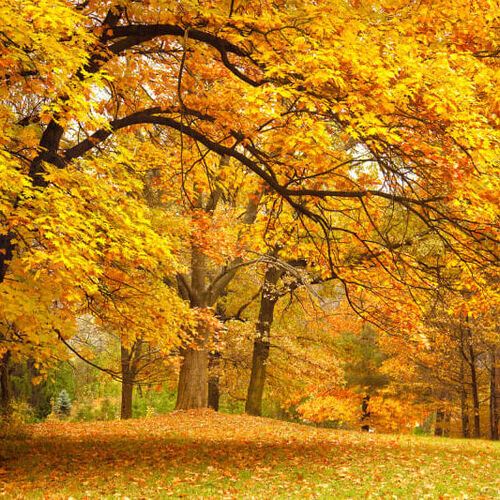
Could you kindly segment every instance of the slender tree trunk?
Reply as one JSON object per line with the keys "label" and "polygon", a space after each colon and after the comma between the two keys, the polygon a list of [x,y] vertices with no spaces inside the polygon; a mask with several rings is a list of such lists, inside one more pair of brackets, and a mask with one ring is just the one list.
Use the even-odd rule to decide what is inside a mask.
{"label": "slender tree trunk", "polygon": [[492,349],[491,356],[490,392],[490,440],[499,440],[500,409],[500,347]]}
{"label": "slender tree trunk", "polygon": [[496,405],[495,403],[496,413],[495,418],[497,439],[499,439],[500,429],[499,430],[500,424],[500,344],[498,344],[496,348],[495,357],[495,395]]}
{"label": "slender tree trunk", "polygon": [[[218,350],[214,350],[209,353],[208,372],[208,407],[216,411],[219,411],[220,393],[220,378],[219,373],[221,354]],[[220,302],[216,306],[216,315],[220,321],[225,322],[226,320],[226,316],[225,305]],[[220,295],[221,298],[227,296],[227,287],[223,291]]]}
{"label": "slender tree trunk", "polygon": [[210,377],[208,383],[208,407],[216,411],[220,410],[219,409],[220,392],[219,387],[219,377],[218,376],[214,377]]}
{"label": "slender tree trunk", "polygon": [[276,290],[276,285],[282,273],[280,269],[273,266],[267,269],[264,280],[258,321],[256,327],[257,333],[257,337],[254,341],[252,360],[252,367],[245,408],[247,414],[259,416],[262,414],[262,400],[266,377],[266,363],[269,355],[270,345],[270,332],[273,321],[274,309],[279,296]]}
{"label": "slender tree trunk", "polygon": [[363,398],[362,403],[362,414],[361,421],[364,422],[361,427],[361,430],[365,432],[369,432],[370,428],[370,424],[365,422],[369,418],[371,414],[368,410],[369,407],[370,395],[366,394]]}
{"label": "slender tree trunk", "polygon": [[0,283],[2,283],[4,279],[9,265],[13,255],[14,245],[12,242],[13,236],[11,233],[4,235],[0,235]]}
{"label": "slender tree trunk", "polygon": [[[9,369],[10,352],[6,351],[0,358],[0,415],[10,415],[12,408],[11,402],[12,398]],[[12,242],[14,236],[10,233],[4,235],[0,235],[0,283],[3,283],[9,266],[12,259],[15,245]]]}
{"label": "slender tree trunk", "polygon": [[474,351],[472,346],[470,344],[469,349],[470,357],[471,379],[472,396],[473,404],[474,429],[473,438],[480,438],[480,410],[479,395],[477,375],[476,364],[476,359]]}
{"label": "slender tree trunk", "polygon": [[10,351],[6,351],[0,360],[0,414],[6,415],[10,415],[12,408],[12,394],[9,369],[10,367]]}
{"label": "slender tree trunk", "polygon": [[132,418],[132,408],[133,398],[134,378],[132,365],[132,355],[131,351],[122,345],[121,348],[121,390],[121,419],[128,419]]}
{"label": "slender tree trunk", "polygon": [[132,418],[132,414],[133,392],[134,384],[130,380],[126,379],[122,381],[121,407],[121,419],[128,419]]}
{"label": "slender tree trunk", "polygon": [[219,409],[220,392],[219,383],[219,376],[217,371],[219,366],[220,354],[217,350],[214,352],[209,354],[209,368],[208,391],[208,407],[216,411],[220,410]]}
{"label": "slender tree trunk", "polygon": [[187,409],[206,408],[208,404],[208,351],[204,349],[187,348],[183,350],[183,360],[179,375],[178,392],[176,405],[176,409],[184,410]]}
{"label": "slender tree trunk", "polygon": [[451,416],[449,411],[446,411],[444,415],[444,421],[443,430],[444,434],[442,434],[446,437],[449,437],[450,435],[450,428]]}
{"label": "slender tree trunk", "polygon": [[254,340],[253,350],[251,376],[247,394],[245,410],[247,414],[259,416],[262,414],[262,402],[266,376],[266,364],[269,354],[270,347],[269,340],[258,338]]}
{"label": "slender tree trunk", "polygon": [[469,419],[469,410],[467,402],[467,393],[464,366],[464,362],[462,358],[460,366],[460,385],[461,383],[460,392],[461,415],[462,433],[462,438],[470,438]]}
{"label": "slender tree trunk", "polygon": [[434,435],[440,437],[444,436],[444,412],[441,408],[436,411],[436,419]]}

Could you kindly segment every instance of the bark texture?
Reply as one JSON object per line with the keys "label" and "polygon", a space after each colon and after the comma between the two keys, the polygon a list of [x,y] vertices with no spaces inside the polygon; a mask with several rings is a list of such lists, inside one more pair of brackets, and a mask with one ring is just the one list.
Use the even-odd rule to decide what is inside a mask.
{"label": "bark texture", "polygon": [[365,432],[369,432],[370,431],[370,427],[369,423],[366,423],[370,417],[371,416],[371,412],[369,411],[369,407],[370,395],[366,394],[368,395],[365,395],[362,401],[362,416],[361,421],[364,422],[361,427],[361,430]]}
{"label": "bark texture", "polygon": [[254,342],[253,348],[251,376],[246,400],[245,411],[248,414],[258,416],[262,415],[262,402],[266,376],[266,363],[269,355],[270,345],[268,338],[257,338]]}
{"label": "bark texture", "polygon": [[216,351],[209,354],[209,367],[208,390],[208,407],[216,411],[220,410],[219,409],[220,393],[220,385],[219,387],[220,378],[217,372],[218,367],[220,363],[220,353]]}
{"label": "bark texture", "polygon": [[121,392],[121,419],[128,419],[132,418],[133,391],[135,380],[135,371],[133,353],[128,349],[122,345],[121,348],[121,385],[122,383]]}
{"label": "bark texture", "polygon": [[474,425],[473,430],[473,438],[480,438],[480,408],[479,391],[477,375],[476,356],[472,344],[469,347],[470,362],[471,380],[471,386],[473,406],[473,421]]}
{"label": "bark texture", "polygon": [[440,437],[444,436],[445,434],[444,428],[445,414],[443,410],[439,408],[436,412],[436,418],[434,435]]}
{"label": "bark texture", "polygon": [[0,360],[0,414],[7,415],[11,414],[12,408],[11,404],[12,402],[12,394],[10,376],[10,351],[6,351]]}
{"label": "bark texture", "polygon": [[464,363],[463,359],[461,359],[460,370],[460,398],[461,414],[462,438],[470,438],[469,415],[469,409],[467,399],[467,387],[465,378]]}
{"label": "bark texture", "polygon": [[[206,346],[207,336],[204,326],[200,324],[194,340],[195,346],[184,348],[181,352],[183,359],[179,374],[178,389],[176,409],[181,410],[204,408],[208,407],[208,360],[209,354]],[[193,246],[191,257],[191,282],[189,288],[184,278],[184,282],[189,295],[191,308],[203,308],[208,306],[207,299],[208,291],[206,286],[207,274],[207,260],[201,249]]]}
{"label": "bark texture", "polygon": [[498,346],[492,350],[491,355],[490,396],[490,440],[499,440],[500,412],[500,346]]}
{"label": "bark texture", "polygon": [[176,409],[183,410],[189,409],[206,408],[208,404],[208,353],[206,349],[199,349],[187,348],[183,350],[183,360],[179,374],[178,393]]}
{"label": "bark texture", "polygon": [[258,320],[256,326],[257,336],[254,342],[252,360],[252,367],[245,408],[247,414],[258,416],[262,415],[262,401],[266,377],[266,363],[269,355],[270,345],[270,333],[274,315],[274,309],[279,297],[276,289],[276,285],[282,273],[281,269],[271,266],[266,271],[262,293]]}

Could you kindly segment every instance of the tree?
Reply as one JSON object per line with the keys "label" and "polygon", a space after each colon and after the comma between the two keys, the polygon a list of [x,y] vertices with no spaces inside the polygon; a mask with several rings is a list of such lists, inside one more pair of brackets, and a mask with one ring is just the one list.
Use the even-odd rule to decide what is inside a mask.
{"label": "tree", "polygon": [[[191,308],[195,310],[198,322],[191,344],[180,349],[183,359],[179,375],[178,396],[176,408],[183,409],[206,407],[208,403],[208,366],[210,343],[220,326],[212,311],[218,300],[225,294],[227,287],[238,271],[244,264],[241,256],[231,258],[216,247],[217,237],[207,245],[212,234],[204,216],[201,216],[195,224],[202,224],[205,234],[194,234],[191,241],[189,271],[190,277],[180,273],[176,276],[179,295],[190,304]],[[198,192],[195,207],[213,220],[216,209],[220,206],[222,193],[216,189],[208,196]],[[258,199],[249,198],[242,220],[243,227],[254,223],[257,212]],[[223,158],[220,165],[227,166],[227,161]],[[238,239],[236,235],[236,244],[238,247]]]}
{"label": "tree", "polygon": [[[408,392],[413,394],[436,415],[435,435],[460,435],[465,438],[491,436],[494,432],[495,423],[491,407],[494,393],[491,383],[493,371],[491,353],[496,343],[498,335],[496,331],[497,292],[495,287],[485,286],[473,292],[464,293],[460,289],[461,276],[455,267],[451,275],[441,267],[440,286],[428,297],[422,333],[426,340],[424,344],[411,346],[404,337],[383,338],[382,345],[390,357],[385,364],[386,372],[406,383]],[[484,424],[489,417],[489,433]]]}
{"label": "tree", "polygon": [[[71,337],[76,309],[123,279],[129,287],[152,282],[158,290],[168,268],[178,267],[169,244],[176,236],[156,233],[149,210],[137,195],[136,135],[161,128],[180,138],[177,142],[163,142],[166,172],[173,164],[183,169],[186,153],[197,162],[226,156],[267,186],[276,204],[286,206],[283,217],[293,214],[296,231],[310,234],[315,262],[342,284],[353,309],[390,329],[411,332],[418,322],[418,303],[407,317],[412,289],[435,287],[414,247],[431,234],[455,256],[446,263],[464,268],[466,288],[478,267],[497,264],[497,181],[493,175],[498,163],[498,45],[493,35],[498,21],[489,1],[481,0],[471,8],[461,0],[434,3],[422,2],[364,3],[265,1],[230,11],[226,4],[138,2],[68,4],[58,0],[54,2],[11,2],[2,4],[0,13],[6,21],[1,37],[3,97],[0,120],[3,128],[0,263],[1,294],[10,298],[1,304],[2,352],[29,346],[43,334],[48,347],[56,330]],[[183,372],[180,408],[206,405],[206,350],[187,350]],[[379,216],[393,211],[413,223],[418,220],[423,228],[414,237],[379,225]],[[347,251],[371,256],[371,264],[344,267]],[[148,323],[158,335],[172,324],[165,313],[163,324]],[[366,293],[375,296],[370,311],[360,308]],[[203,256],[193,252],[193,269],[204,269]],[[193,274],[190,286],[198,292],[202,276]],[[211,302],[197,298],[192,305],[205,308]],[[27,309],[38,321],[23,321]],[[204,331],[198,339],[203,348]]]}
{"label": "tree", "polygon": [[62,389],[54,404],[54,411],[60,418],[69,416],[71,412],[72,405],[68,395],[67,391]]}
{"label": "tree", "polygon": [[0,369],[0,385],[1,389],[0,398],[0,412],[4,415],[9,415],[11,411],[11,400],[12,396],[11,393],[12,389],[11,388],[9,371],[10,369],[9,363],[10,359],[10,352],[6,351],[3,355],[1,360]]}
{"label": "tree", "polygon": [[490,440],[499,440],[500,426],[500,368],[498,360],[500,359],[500,349],[496,347],[491,350],[490,365],[490,372],[491,370],[490,379]]}
{"label": "tree", "polygon": [[283,269],[276,265],[270,264],[266,271],[262,288],[259,314],[256,326],[257,334],[254,342],[252,358],[252,366],[245,408],[247,414],[260,416],[262,411],[262,399],[266,375],[266,363],[269,356],[270,344],[270,333],[273,320],[275,306],[279,296],[277,289],[277,283],[280,277],[283,273]]}

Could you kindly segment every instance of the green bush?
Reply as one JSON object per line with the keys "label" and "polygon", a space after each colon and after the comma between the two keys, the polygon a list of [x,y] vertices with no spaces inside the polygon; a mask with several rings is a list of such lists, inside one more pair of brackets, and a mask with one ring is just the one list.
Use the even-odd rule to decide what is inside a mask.
{"label": "green bush", "polygon": [[426,427],[419,424],[418,423],[414,429],[412,429],[411,434],[419,436],[426,436],[431,435],[431,434],[430,430],[426,428]]}
{"label": "green bush", "polygon": [[90,421],[95,419],[94,413],[90,404],[86,403],[78,406],[77,409],[76,414],[73,419],[75,421]]}
{"label": "green bush", "polygon": [[149,390],[140,392],[136,389],[133,404],[133,418],[143,418],[149,415],[154,411],[154,413],[159,415],[167,413],[174,409],[176,400],[176,392],[172,392],[167,389],[163,389],[160,391]]}
{"label": "green bush", "polygon": [[96,412],[95,416],[97,420],[111,420],[116,418],[117,410],[110,400],[106,397],[101,403],[100,408]]}

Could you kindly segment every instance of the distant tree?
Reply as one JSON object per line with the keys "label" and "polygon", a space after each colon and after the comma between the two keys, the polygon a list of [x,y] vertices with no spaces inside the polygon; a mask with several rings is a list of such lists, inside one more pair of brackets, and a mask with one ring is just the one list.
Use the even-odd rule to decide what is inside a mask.
{"label": "distant tree", "polygon": [[60,393],[55,402],[54,407],[54,412],[61,418],[69,416],[72,408],[72,404],[67,391],[63,389]]}

